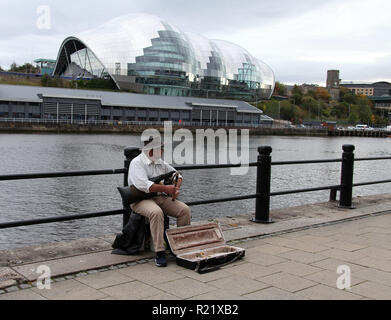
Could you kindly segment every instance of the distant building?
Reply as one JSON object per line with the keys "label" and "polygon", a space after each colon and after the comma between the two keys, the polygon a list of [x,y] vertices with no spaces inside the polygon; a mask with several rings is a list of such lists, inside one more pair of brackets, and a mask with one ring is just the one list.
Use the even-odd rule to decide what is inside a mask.
{"label": "distant building", "polygon": [[357,95],[365,95],[369,97],[374,97],[391,96],[391,83],[382,81],[383,82],[376,82],[371,84],[347,83],[340,84],[341,87],[347,88]]}
{"label": "distant building", "polygon": [[183,32],[163,19],[147,14],[130,14],[115,18],[96,28],[65,39],[60,48],[55,68],[53,75],[80,77],[88,77],[110,79],[114,81],[118,89],[135,91],[149,94],[167,96],[194,96],[252,100],[259,99],[269,99],[274,91],[275,79],[272,69],[263,62],[252,55],[245,49],[233,43],[221,40],[212,40],[198,34]]}
{"label": "distant building", "polygon": [[340,79],[340,71],[338,70],[328,70],[327,73],[326,87],[329,88],[338,88],[341,80]]}
{"label": "distant building", "polygon": [[57,60],[50,59],[46,59],[41,58],[34,60],[34,61],[40,69],[42,75],[52,75],[55,67],[56,61]]}
{"label": "distant building", "polygon": [[182,97],[160,96],[119,92],[82,90],[33,86],[7,85],[0,85],[0,118],[10,118],[68,120],[79,122],[90,120],[156,122],[173,121],[173,123],[193,123],[207,125],[211,124],[220,126],[247,125],[256,126],[272,119],[263,115],[263,111],[243,101],[231,100],[198,98],[194,97]]}

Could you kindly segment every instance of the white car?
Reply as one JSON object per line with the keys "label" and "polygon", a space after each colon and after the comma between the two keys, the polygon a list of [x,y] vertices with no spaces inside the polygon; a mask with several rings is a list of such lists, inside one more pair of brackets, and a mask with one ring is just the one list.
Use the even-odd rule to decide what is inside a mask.
{"label": "white car", "polygon": [[358,124],[355,126],[355,130],[362,131],[366,130],[368,129],[368,125],[362,124]]}

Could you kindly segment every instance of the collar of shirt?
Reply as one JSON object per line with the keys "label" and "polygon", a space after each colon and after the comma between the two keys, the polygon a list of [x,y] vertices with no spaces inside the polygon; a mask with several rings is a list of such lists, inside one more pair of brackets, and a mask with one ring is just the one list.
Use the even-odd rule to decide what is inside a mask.
{"label": "collar of shirt", "polygon": [[142,153],[142,160],[145,164],[149,166],[149,165],[153,164],[158,165],[156,164],[161,164],[163,163],[162,159],[160,159],[155,162],[150,159],[149,158],[143,151]]}

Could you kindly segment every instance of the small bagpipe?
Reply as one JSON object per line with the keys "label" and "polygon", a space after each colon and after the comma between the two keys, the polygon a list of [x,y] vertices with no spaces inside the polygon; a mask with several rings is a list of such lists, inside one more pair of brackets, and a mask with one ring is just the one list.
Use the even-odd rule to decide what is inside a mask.
{"label": "small bagpipe", "polygon": [[[117,188],[122,198],[123,205],[126,207],[133,203],[143,200],[150,199],[158,195],[155,193],[146,193],[137,189],[134,185],[126,187],[119,187]],[[163,182],[164,185],[173,185],[171,184],[177,185],[180,174],[178,171],[172,171],[165,174],[155,177],[148,179],[155,183],[159,184]]]}

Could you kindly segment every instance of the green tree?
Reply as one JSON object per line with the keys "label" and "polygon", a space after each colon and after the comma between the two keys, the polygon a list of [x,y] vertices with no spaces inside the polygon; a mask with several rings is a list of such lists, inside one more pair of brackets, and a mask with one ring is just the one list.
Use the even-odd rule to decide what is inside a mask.
{"label": "green tree", "polygon": [[356,110],[352,110],[348,118],[349,123],[353,124],[357,124],[359,121],[359,116]]}
{"label": "green tree", "polygon": [[317,100],[321,100],[329,102],[331,99],[329,92],[324,88],[317,88],[315,93],[315,97]]}
{"label": "green tree", "polygon": [[20,66],[19,66],[14,62],[13,62],[10,67],[10,72],[29,73],[40,73],[40,69],[39,68],[34,66],[30,63],[26,63]]}
{"label": "green tree", "polygon": [[274,91],[274,95],[286,96],[287,92],[286,94],[286,87],[281,83],[277,81],[276,80]]}
{"label": "green tree", "polygon": [[314,98],[309,96],[305,96],[303,99],[302,104],[303,109],[307,112],[307,118],[310,119],[314,119],[318,113],[319,104]]}
{"label": "green tree", "polygon": [[292,94],[298,94],[302,96],[303,96],[303,91],[301,87],[295,84],[292,90]]}

